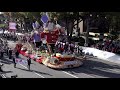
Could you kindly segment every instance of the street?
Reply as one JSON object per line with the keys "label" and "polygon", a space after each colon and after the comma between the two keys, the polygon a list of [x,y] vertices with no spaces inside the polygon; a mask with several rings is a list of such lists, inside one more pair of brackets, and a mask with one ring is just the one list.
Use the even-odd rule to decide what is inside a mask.
{"label": "street", "polygon": [[[12,60],[8,59],[8,58],[6,55],[4,60],[0,60],[0,62],[4,64],[3,70],[5,71],[2,73],[1,73],[4,78],[9,78],[13,75],[17,75],[18,77],[16,78],[120,78],[120,66],[119,64],[115,64],[110,62],[101,60],[96,58],[91,58],[88,60],[84,61],[84,62],[83,66],[76,68],[71,69],[57,70],[49,68],[42,64],[40,64],[32,60],[31,69],[30,71],[28,70],[27,65],[19,64],[17,64],[16,68],[14,68]],[[9,41],[9,45],[13,46],[13,48],[15,44],[11,41]],[[28,59],[27,58],[21,55],[20,54],[20,58],[24,59]]]}

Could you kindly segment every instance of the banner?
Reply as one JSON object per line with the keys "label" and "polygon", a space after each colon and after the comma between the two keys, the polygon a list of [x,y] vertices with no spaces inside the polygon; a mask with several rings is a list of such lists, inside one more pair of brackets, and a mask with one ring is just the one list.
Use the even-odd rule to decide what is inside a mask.
{"label": "banner", "polygon": [[9,29],[12,30],[16,30],[16,23],[12,22],[9,22]]}
{"label": "banner", "polygon": [[19,64],[27,64],[27,60],[19,59],[15,59],[15,62]]}

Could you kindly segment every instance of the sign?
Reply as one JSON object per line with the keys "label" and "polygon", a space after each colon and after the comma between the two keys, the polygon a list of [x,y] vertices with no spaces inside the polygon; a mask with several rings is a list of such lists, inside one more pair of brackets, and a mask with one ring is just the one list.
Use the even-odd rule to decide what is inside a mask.
{"label": "sign", "polygon": [[48,22],[49,18],[47,14],[46,14],[42,16],[41,19],[41,20],[44,24]]}
{"label": "sign", "polygon": [[27,60],[17,59],[15,59],[15,62],[19,64],[27,64]]}
{"label": "sign", "polygon": [[9,22],[9,29],[12,30],[10,29],[15,30],[16,30],[16,23],[12,22]]}
{"label": "sign", "polygon": [[63,63],[65,64],[63,65],[70,65],[77,64],[77,61],[68,61]]}

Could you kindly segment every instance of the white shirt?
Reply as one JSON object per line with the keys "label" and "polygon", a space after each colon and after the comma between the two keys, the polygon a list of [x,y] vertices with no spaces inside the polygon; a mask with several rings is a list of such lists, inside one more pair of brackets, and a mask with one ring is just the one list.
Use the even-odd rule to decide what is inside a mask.
{"label": "white shirt", "polygon": [[54,28],[54,23],[50,23],[52,22],[48,23],[48,30],[53,30]]}

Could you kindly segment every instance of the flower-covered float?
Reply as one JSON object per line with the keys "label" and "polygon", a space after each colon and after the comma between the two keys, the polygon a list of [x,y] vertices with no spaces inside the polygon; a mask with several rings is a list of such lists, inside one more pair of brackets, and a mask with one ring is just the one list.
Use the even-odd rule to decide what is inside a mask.
{"label": "flower-covered float", "polygon": [[[68,42],[65,40],[67,38],[62,36],[61,37],[65,39],[63,41],[63,39],[59,39],[59,37],[55,42],[55,53],[51,53],[52,51],[50,45],[49,46],[50,38],[48,42],[46,39],[46,43],[47,49],[45,49],[42,45],[42,48],[39,48],[33,49],[32,45],[28,43],[25,43],[22,47],[20,51],[21,54],[27,57],[29,57],[33,60],[39,63],[43,64],[48,67],[56,69],[59,69],[72,68],[81,66],[83,63],[83,62],[86,58],[85,56],[80,54],[81,52],[80,48],[78,47],[80,46],[75,45],[75,43]],[[47,35],[51,36],[49,34],[51,32],[43,32],[43,36],[44,34],[46,38]],[[59,34],[55,32],[54,31],[54,34],[52,30],[53,35],[52,36],[53,37],[57,35],[59,35]],[[52,41],[50,42],[53,42],[53,40],[51,39]]]}
{"label": "flower-covered float", "polygon": [[49,52],[45,51],[41,51],[37,50],[36,52],[34,51],[27,50],[27,48],[23,47],[21,50],[21,54],[27,57],[29,57],[35,61],[39,63],[43,64],[51,68],[58,69],[62,69],[69,68],[78,67],[82,65],[84,63],[82,61],[86,59],[86,57],[82,56],[77,57],[76,55],[70,54],[65,54],[57,53],[52,55],[51,56]]}

